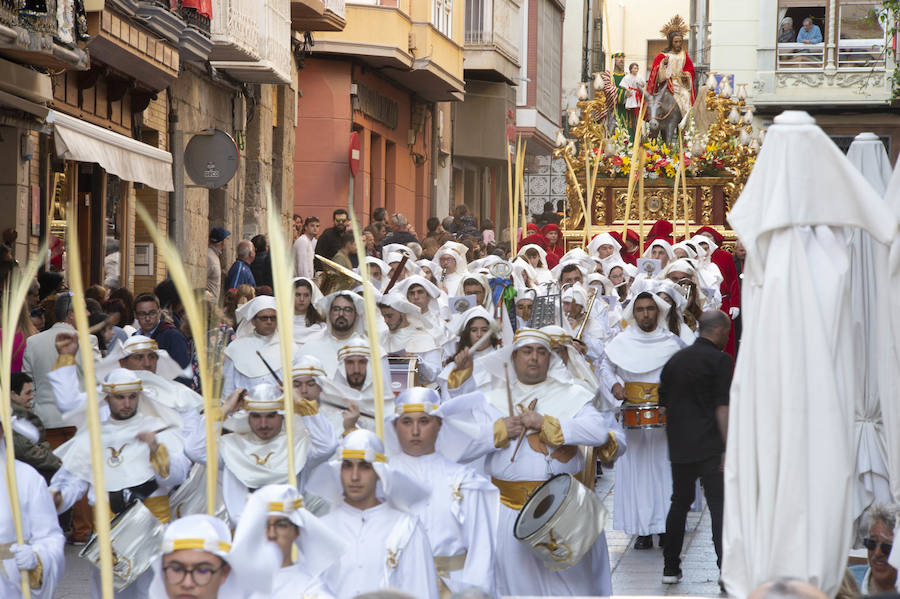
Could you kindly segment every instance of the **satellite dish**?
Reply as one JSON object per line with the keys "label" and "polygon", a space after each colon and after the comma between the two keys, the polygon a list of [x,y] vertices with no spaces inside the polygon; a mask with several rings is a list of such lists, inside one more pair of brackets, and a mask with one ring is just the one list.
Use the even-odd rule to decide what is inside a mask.
{"label": "satellite dish", "polygon": [[216,189],[224,186],[233,178],[238,167],[240,154],[238,147],[233,138],[226,132],[219,130],[208,130],[201,133],[195,134],[188,143],[184,153],[185,170],[192,181],[197,185],[211,189]]}

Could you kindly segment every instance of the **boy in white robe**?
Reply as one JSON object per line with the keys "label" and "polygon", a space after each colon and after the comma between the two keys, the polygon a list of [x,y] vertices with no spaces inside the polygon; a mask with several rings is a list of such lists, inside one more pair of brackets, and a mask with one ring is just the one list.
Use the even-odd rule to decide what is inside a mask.
{"label": "boy in white robe", "polygon": [[343,438],[335,458],[314,471],[308,485],[309,491],[329,501],[333,507],[332,511],[322,518],[322,522],[341,537],[352,540],[342,558],[327,570],[323,578],[339,599],[350,598],[367,592],[390,588],[402,590],[420,599],[438,599],[438,591],[432,551],[423,526],[416,516],[408,511],[410,505],[425,499],[428,492],[410,478],[388,466],[382,443],[374,433],[360,429],[350,433]]}
{"label": "boy in white robe", "polygon": [[[494,550],[499,508],[499,493],[488,479],[471,468],[448,459],[448,455],[455,457],[466,440],[452,425],[453,410],[465,410],[468,396],[457,398],[442,406],[440,396],[436,391],[415,386],[402,392],[396,398],[394,412],[386,416],[385,435],[392,468],[405,473],[431,491],[428,500],[414,505],[412,509],[424,525],[432,547],[440,592],[442,599],[471,587],[475,587],[494,595]],[[481,403],[484,399],[478,394],[474,399]],[[440,452],[435,448],[440,443]]]}

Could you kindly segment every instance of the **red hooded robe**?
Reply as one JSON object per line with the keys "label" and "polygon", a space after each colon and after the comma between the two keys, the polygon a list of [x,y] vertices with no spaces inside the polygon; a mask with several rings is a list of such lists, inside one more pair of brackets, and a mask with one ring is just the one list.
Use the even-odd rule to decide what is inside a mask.
{"label": "red hooded robe", "polygon": [[[723,277],[723,281],[720,286],[720,290],[722,297],[722,303],[721,310],[728,313],[731,307],[740,308],[740,283],[732,254],[721,248],[725,238],[712,227],[704,226],[697,230],[694,234],[708,233],[712,235],[714,241],[719,247],[712,253],[711,260],[719,269]],[[734,329],[732,324],[732,331],[725,351],[734,357]]]}

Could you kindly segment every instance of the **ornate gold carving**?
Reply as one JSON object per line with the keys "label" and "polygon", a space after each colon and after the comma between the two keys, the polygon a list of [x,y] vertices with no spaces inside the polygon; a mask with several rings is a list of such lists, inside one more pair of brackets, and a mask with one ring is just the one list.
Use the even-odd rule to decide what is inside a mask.
{"label": "ornate gold carving", "polygon": [[[644,222],[652,222],[659,219],[666,219],[672,222],[673,212],[673,190],[669,188],[647,188],[644,195]],[[614,193],[614,220],[618,223],[624,222],[626,210],[625,202],[627,195],[627,188],[615,188]],[[636,223],[639,212],[639,197],[636,193],[632,199],[630,215]],[[683,194],[679,193],[678,204],[675,208],[678,217],[676,221],[683,222],[684,209],[683,204]],[[693,215],[694,211],[695,188],[688,187],[688,206],[689,214]]]}
{"label": "ornate gold carving", "polygon": [[712,219],[712,202],[713,198],[712,189],[704,185],[701,189],[702,202],[701,221],[703,225],[710,224]]}

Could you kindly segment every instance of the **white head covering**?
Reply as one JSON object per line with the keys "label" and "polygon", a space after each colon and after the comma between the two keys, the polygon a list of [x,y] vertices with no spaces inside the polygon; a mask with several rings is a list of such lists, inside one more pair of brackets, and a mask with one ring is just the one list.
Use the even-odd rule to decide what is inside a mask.
{"label": "white head covering", "polygon": [[266,539],[266,524],[267,514],[263,505],[259,504],[244,509],[233,540],[227,525],[221,520],[205,514],[194,514],[176,520],[169,524],[164,533],[160,556],[154,560],[152,567],[155,575],[149,590],[149,598],[154,599],[167,599],[162,568],[163,556],[182,549],[194,549],[208,552],[221,558],[231,567],[231,572],[217,594],[219,599],[240,599],[254,592],[269,593],[276,573],[281,566],[282,556],[277,546]]}
{"label": "white head covering", "polygon": [[383,305],[391,308],[409,316],[422,314],[420,309],[405,298],[405,295],[395,291],[392,291],[381,296],[378,301],[379,306]]}
{"label": "white head covering", "polygon": [[665,240],[661,239],[654,239],[647,248],[642,255],[643,258],[652,258],[652,248],[656,246],[657,247],[661,247],[666,253],[670,261],[674,259],[674,255],[672,246]]}
{"label": "white head covering", "polygon": [[[658,307],[659,311],[657,323],[657,327],[666,328],[666,320],[670,306],[665,300],[658,296],[655,292],[648,289],[646,291],[652,298]],[[628,304],[623,311],[623,319],[627,322],[629,326],[636,326],[633,313],[634,305],[638,297],[639,293],[633,293],[632,299]],[[651,285],[656,286],[651,283]]]}
{"label": "white head covering", "polygon": [[238,326],[235,336],[238,338],[245,337],[254,334],[255,329],[251,321],[260,311],[268,309],[277,310],[277,306],[274,296],[262,295],[254,298],[250,300],[237,309],[235,313]]}
{"label": "white head covering", "polygon": [[[390,254],[402,254],[408,256],[409,260],[413,262],[417,259],[414,253],[410,248],[403,244],[395,243],[387,244],[382,247],[382,255],[387,256]],[[386,260],[386,262],[390,262]]]}
{"label": "white head covering", "polygon": [[306,277],[297,277],[292,280],[293,287],[296,288],[298,281],[304,281],[310,285],[311,289],[311,295],[310,306],[315,307],[316,305],[323,296],[323,295],[315,281]]}
{"label": "white head covering", "polygon": [[420,272],[423,272],[426,267],[438,282],[440,282],[440,278],[441,270],[439,265],[435,261],[426,259],[420,259],[416,261],[416,265],[420,268]]}
{"label": "white head covering", "polygon": [[[249,414],[253,412],[271,413],[275,412],[283,416],[285,412],[283,392],[278,386],[268,383],[262,383],[252,387],[242,401],[239,410],[227,417],[223,427],[237,433],[246,433],[251,431],[248,421]],[[295,414],[295,420],[299,419]]]}
{"label": "white head covering", "polygon": [[484,289],[484,298],[481,305],[486,308],[487,308],[491,305],[492,297],[491,287],[487,277],[483,274],[475,272],[469,272],[463,274],[459,281],[456,293],[457,296],[464,296],[465,294],[464,288],[467,281],[472,280],[476,281]]}
{"label": "white head covering", "polygon": [[674,252],[676,248],[682,249],[687,255],[687,259],[697,259],[697,252],[694,247],[694,244],[684,241],[682,241],[672,246],[672,260],[676,259]]}
{"label": "white head covering", "polygon": [[562,302],[571,301],[583,307],[581,308],[586,308],[588,295],[587,291],[581,284],[576,284],[569,287],[563,291],[562,298]]}
{"label": "white head covering", "polygon": [[292,378],[305,377],[312,377],[321,388],[326,380],[327,375],[321,361],[315,356],[308,354],[302,354],[294,356],[292,366]]}
{"label": "white head covering", "polygon": [[621,244],[611,235],[608,233],[600,233],[593,238],[588,244],[587,248],[590,255],[597,255],[600,246],[605,245],[611,245],[614,249],[613,254],[619,254],[622,248]]}
{"label": "white head covering", "polygon": [[352,301],[356,309],[356,321],[354,327],[354,334],[362,336],[366,335],[365,314],[365,306],[364,299],[359,295],[350,291],[345,290],[329,294],[320,299],[316,304],[317,308],[326,320],[326,326],[330,335],[332,332],[330,318],[330,312],[331,306],[335,299],[339,297],[344,297]]}
{"label": "white head covering", "polygon": [[430,491],[403,473],[393,469],[388,465],[383,443],[373,432],[363,429],[357,429],[343,437],[333,458],[314,470],[307,484],[306,491],[324,499],[333,505],[338,505],[343,499],[343,490],[340,473],[343,459],[360,459],[372,465],[379,479],[375,494],[379,499],[402,511],[408,511],[409,507],[430,496]]}
{"label": "white head covering", "polygon": [[273,484],[262,487],[248,497],[248,504],[260,504],[265,511],[267,517],[280,516],[289,519],[300,531],[295,543],[298,551],[298,564],[304,573],[312,577],[320,575],[342,557],[347,544],[308,510],[304,506],[302,495],[296,488],[288,484]]}
{"label": "white head covering", "polygon": [[377,266],[379,271],[382,278],[386,277],[390,269],[387,263],[380,259],[376,257],[372,256],[365,256],[365,264],[369,265],[373,265]]}
{"label": "white head covering", "polygon": [[455,272],[462,275],[468,268],[466,257],[469,248],[463,244],[451,240],[444,243],[435,253],[433,258],[433,262],[439,265],[441,256],[445,255],[449,255],[456,260],[456,268]]}
{"label": "white head covering", "polygon": [[876,134],[869,132],[862,132],[855,137],[847,153],[847,158],[857,167],[864,177],[872,186],[876,192],[883,196],[888,187],[892,172],[891,164],[883,143]]}
{"label": "white head covering", "polygon": [[95,375],[98,380],[103,380],[111,370],[120,368],[119,360],[139,351],[152,350],[158,357],[156,374],[166,379],[171,380],[184,375],[184,371],[172,357],[164,350],[159,349],[156,341],[143,335],[134,335],[127,338],[125,342],[117,341],[113,349],[100,361],[95,364]]}

